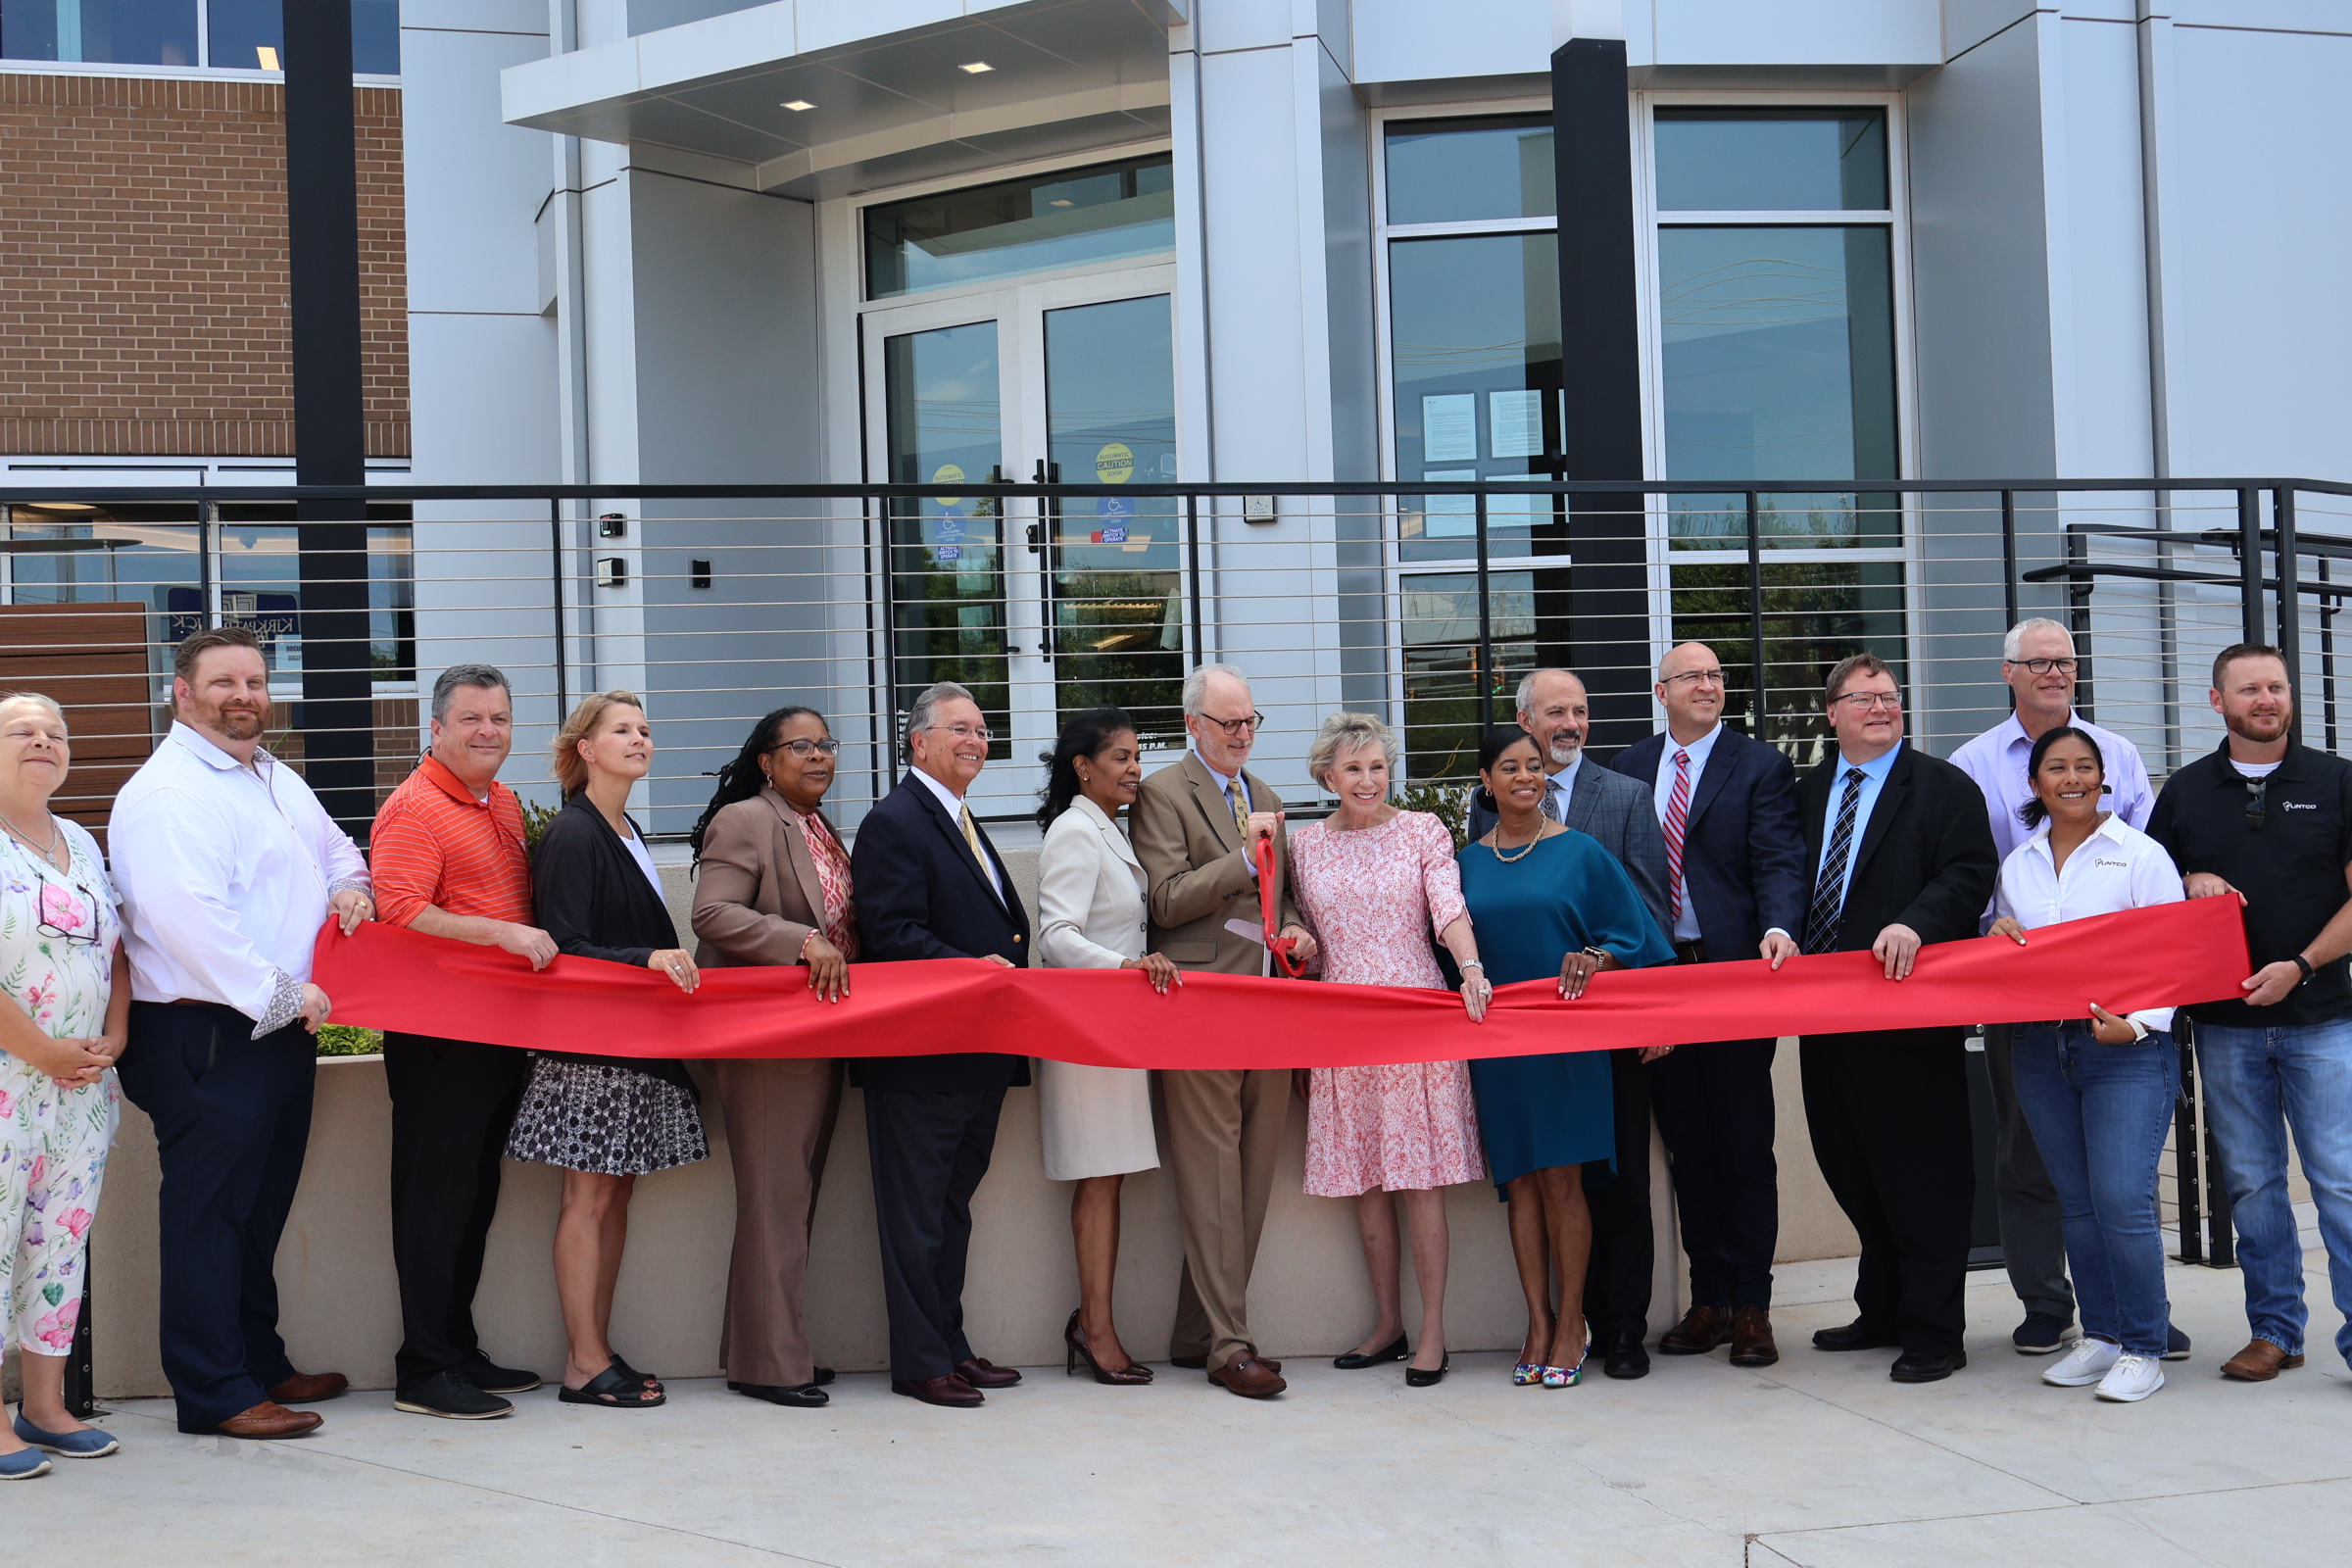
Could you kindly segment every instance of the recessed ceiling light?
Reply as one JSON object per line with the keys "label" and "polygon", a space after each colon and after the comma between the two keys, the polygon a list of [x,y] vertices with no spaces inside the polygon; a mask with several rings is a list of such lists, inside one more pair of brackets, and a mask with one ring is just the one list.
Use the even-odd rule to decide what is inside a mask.
{"label": "recessed ceiling light", "polygon": [[780,106],[794,112],[805,112],[814,109],[815,105],[806,100],[796,99],[782,102]]}
{"label": "recessed ceiling light", "polygon": [[995,68],[990,64],[984,61],[976,61],[970,63],[962,64],[958,69],[967,74],[976,74],[992,72]]}

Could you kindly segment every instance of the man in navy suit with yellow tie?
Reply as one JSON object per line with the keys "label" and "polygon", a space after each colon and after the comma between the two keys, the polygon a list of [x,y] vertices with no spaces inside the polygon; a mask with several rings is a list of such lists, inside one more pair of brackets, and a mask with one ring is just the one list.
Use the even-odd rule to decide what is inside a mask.
{"label": "man in navy suit with yellow tie", "polygon": [[[971,1229],[970,1201],[989,1165],[1005,1090],[1029,1082],[1025,1055],[955,1054],[854,1060],[849,1082],[863,1090],[890,1332],[893,1392],[949,1408],[983,1404],[982,1390],[1015,1385],[1021,1374],[975,1355],[963,1333],[961,1299]],[[910,771],[858,827],[852,858],[860,956],[870,961],[974,957],[1017,968],[1028,966],[1029,919],[1001,858],[963,801],[985,762],[992,735],[969,690],[943,680],[915,699],[906,723]]]}

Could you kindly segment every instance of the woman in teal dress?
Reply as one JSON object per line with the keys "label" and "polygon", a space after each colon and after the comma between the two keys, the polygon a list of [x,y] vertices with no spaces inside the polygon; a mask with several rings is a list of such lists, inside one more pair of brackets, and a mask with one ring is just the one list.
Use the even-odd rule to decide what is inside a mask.
{"label": "woman in teal dress", "polygon": [[[1614,1177],[1613,1102],[1609,1057],[1597,1051],[1475,1060],[1470,1065],[1489,1169],[1508,1205],[1511,1242],[1530,1315],[1527,1336],[1513,1383],[1560,1389],[1578,1384],[1592,1337],[1581,1306],[1592,1228],[1584,1194],[1584,1168],[1601,1164],[1598,1181]],[[1480,748],[1481,779],[1499,808],[1496,828],[1457,854],[1463,891],[1489,980],[1495,986],[1556,976],[1563,996],[1573,1000],[1595,971],[1671,962],[1675,956],[1623,867],[1592,837],[1544,818],[1540,808],[1548,785],[1537,744],[1517,726],[1495,726]]]}

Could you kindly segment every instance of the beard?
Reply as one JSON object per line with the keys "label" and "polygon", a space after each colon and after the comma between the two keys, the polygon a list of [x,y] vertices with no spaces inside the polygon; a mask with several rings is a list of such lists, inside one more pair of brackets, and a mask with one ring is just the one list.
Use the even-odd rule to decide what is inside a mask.
{"label": "beard", "polygon": [[198,703],[192,705],[197,723],[238,742],[259,738],[268,727],[269,710],[266,705],[257,710],[242,706],[226,708],[220,706]]}
{"label": "beard", "polygon": [[1545,745],[1546,758],[1555,769],[1564,768],[1576,762],[1581,755],[1582,743],[1581,737],[1562,732],[1550,738]]}
{"label": "beard", "polygon": [[2233,734],[2258,744],[2275,743],[2287,732],[2291,719],[2291,710],[2282,710],[2276,714],[2260,715],[2249,713],[2225,715],[2226,728]]}

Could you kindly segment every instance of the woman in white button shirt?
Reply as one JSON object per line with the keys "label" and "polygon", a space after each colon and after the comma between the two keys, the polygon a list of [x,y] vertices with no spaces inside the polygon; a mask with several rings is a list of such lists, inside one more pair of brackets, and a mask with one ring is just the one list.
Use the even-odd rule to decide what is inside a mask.
{"label": "woman in white button shirt", "polygon": [[[1047,757],[1049,777],[1038,818],[1045,831],[1040,857],[1038,960],[1047,967],[1138,969],[1164,995],[1179,976],[1169,958],[1145,952],[1147,883],[1118,816],[1139,795],[1143,773],[1138,736],[1130,716],[1116,708],[1096,708],[1071,716]],[[1152,1373],[1123,1350],[1112,1320],[1112,1282],[1119,1238],[1120,1191],[1125,1174],[1158,1166],[1147,1070],[1071,1064],[1045,1060],[1038,1075],[1044,1162],[1048,1179],[1076,1182],[1071,1214],[1082,1300],[1064,1328],[1069,1372],[1083,1360],[1098,1383],[1120,1385],[1149,1384]]]}
{"label": "woman in white button shirt", "polygon": [[[2116,1015],[2097,1003],[2093,974],[2085,977],[2088,1018],[2017,1025],[2014,1057],[2017,1096],[2060,1199],[2067,1249],[2084,1333],[2077,1345],[2042,1380],[2064,1388],[2095,1385],[2098,1397],[2121,1402],[2138,1401],[2162,1387],[2169,1319],[2163,1245],[2155,1203],[2158,1165],[2180,1083],[2171,1007]],[[2034,745],[2028,767],[2034,797],[2019,812],[2034,834],[2006,858],[1999,877],[1993,932],[2027,945],[2034,927],[2182,900],[2182,881],[2164,848],[2103,808],[2104,760],[2096,741],[2072,725],[2050,729]]]}

